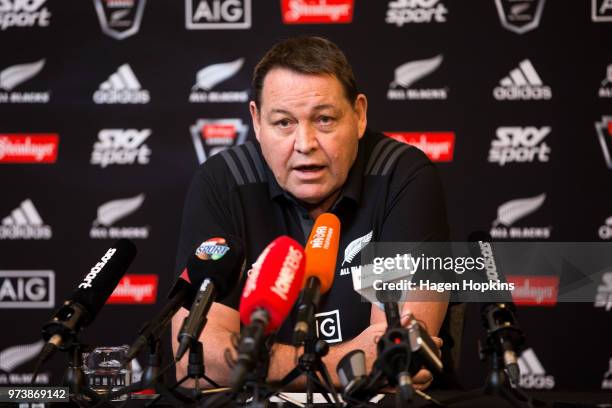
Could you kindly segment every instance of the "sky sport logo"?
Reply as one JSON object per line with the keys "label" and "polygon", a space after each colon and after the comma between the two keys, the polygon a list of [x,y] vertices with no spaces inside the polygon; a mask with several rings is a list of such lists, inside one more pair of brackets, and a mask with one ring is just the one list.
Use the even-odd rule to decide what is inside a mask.
{"label": "sky sport logo", "polygon": [[192,88],[192,91],[189,97],[189,102],[196,103],[200,102],[204,103],[208,102],[213,103],[217,102],[226,103],[233,103],[231,102],[242,103],[248,101],[248,91],[213,91],[212,89],[221,83],[236,75],[242,67],[244,63],[244,58],[240,58],[230,62],[221,63],[210,65],[198,71],[196,75],[196,82]]}
{"label": "sky sport logo", "polygon": [[186,28],[191,30],[198,29],[249,29],[251,26],[251,0],[185,0],[185,6]]}
{"label": "sky sport logo", "polygon": [[106,304],[155,304],[158,284],[158,276],[153,274],[127,274],[120,281],[107,301]]}
{"label": "sky sport logo", "polygon": [[21,164],[51,164],[56,162],[59,142],[59,136],[56,134],[0,134],[0,163]]}
{"label": "sky sport logo", "polygon": [[612,171],[612,114],[607,116],[602,116],[602,120],[599,122],[595,122],[595,127],[597,135],[599,140],[607,167]]}
{"label": "sky sport logo", "polygon": [[518,34],[523,34],[538,27],[544,6],[546,0],[495,0],[498,13],[502,26],[508,30]]}
{"label": "sky sport logo", "polygon": [[4,30],[11,27],[48,27],[50,23],[51,14],[47,8],[43,7],[47,0],[2,0],[0,3],[0,29]]}
{"label": "sky sport logo", "polygon": [[354,6],[354,0],[281,0],[281,13],[284,24],[346,24],[352,22]]}
{"label": "sky sport logo", "polygon": [[497,214],[497,218],[493,223],[490,233],[493,239],[549,239],[551,234],[551,227],[518,227],[512,225],[517,221],[531,214],[539,209],[543,204],[546,198],[546,194],[544,193],[537,196],[512,200],[505,203],[498,208]]}
{"label": "sky sport logo", "polygon": [[612,310],[612,272],[605,272],[602,276],[602,284],[598,286],[594,304],[594,308],[603,308],[606,312]]}
{"label": "sky sport logo", "polygon": [[532,348],[524,350],[518,360],[519,367],[521,375],[520,378],[520,387],[527,389],[552,389],[555,385],[555,380],[552,375],[548,375]]}
{"label": "sky sport logo", "polygon": [[506,163],[530,163],[535,161],[544,162],[548,162],[551,149],[544,140],[552,130],[548,125],[540,128],[534,127],[499,127],[496,132],[497,139],[492,140],[488,158],[488,162],[492,163],[496,163],[503,167]]}
{"label": "sky sport logo", "polygon": [[205,162],[208,157],[234,146],[242,144],[245,142],[249,127],[240,119],[198,119],[195,125],[190,127],[192,139],[199,163]]}
{"label": "sky sport logo", "polygon": [[612,0],[592,0],[592,21],[597,23],[602,22],[612,22]]}
{"label": "sky sport logo", "polygon": [[448,10],[445,6],[442,0],[395,0],[389,2],[386,18],[387,24],[394,24],[401,28],[404,24],[415,23],[443,23],[447,21]]}
{"label": "sky sport logo", "polygon": [[136,77],[130,65],[126,63],[120,66],[107,80],[102,83],[97,91],[93,95],[93,101],[97,104],[147,104],[150,100],[149,90],[142,89],[141,85]]}
{"label": "sky sport logo", "polygon": [[122,238],[133,239],[148,239],[150,226],[143,226],[139,227],[129,226],[118,227],[113,225],[118,221],[137,211],[142,205],[145,198],[144,193],[134,197],[110,201],[98,207],[97,216],[90,231],[90,239],[118,239]]}
{"label": "sky sport logo", "polygon": [[454,132],[385,132],[386,135],[396,140],[416,147],[425,153],[432,162],[452,162],[454,154],[455,138]]}
{"label": "sky sport logo", "polygon": [[11,214],[3,218],[0,227],[0,240],[47,240],[52,238],[52,230],[50,226],[45,224],[37,210],[30,199],[26,199],[16,208],[12,210]]}
{"label": "sky sport logo", "polygon": [[440,88],[419,88],[413,87],[413,84],[437,70],[443,60],[442,54],[437,56],[427,59],[408,62],[401,65],[394,70],[394,79],[390,84],[387,94],[387,100],[442,100],[447,99],[449,90],[448,87]]}
{"label": "sky sport logo", "polygon": [[22,103],[39,103],[44,104],[49,102],[50,98],[50,91],[14,91],[15,88],[34,77],[42,70],[45,64],[45,59],[40,60],[30,63],[19,64],[10,66],[0,71],[0,103],[11,103],[15,104]]}
{"label": "sky sport logo", "polygon": [[493,95],[496,100],[548,100],[552,98],[552,91],[550,87],[543,84],[541,79],[529,59],[525,59],[519,63],[518,67],[510,71],[509,75],[500,80],[499,86],[495,87],[493,91]]}
{"label": "sky sport logo", "polygon": [[149,163],[151,152],[150,148],[144,143],[151,133],[151,129],[144,129],[140,130],[134,129],[102,129],[98,135],[99,141],[94,143],[90,163],[104,168],[110,165],[131,165],[136,164],[145,165]]}
{"label": "sky sport logo", "polygon": [[55,276],[53,270],[0,270],[0,309],[46,309],[55,307]]}
{"label": "sky sport logo", "polygon": [[139,30],[146,2],[146,0],[94,0],[95,9],[103,32],[113,38],[118,40],[122,40],[137,33]]}
{"label": "sky sport logo", "polygon": [[[17,384],[30,385],[34,374],[31,372],[20,373],[14,372],[16,368],[28,362],[33,360],[37,357],[44,346],[45,342],[41,339],[34,343],[12,346],[0,351],[0,385],[15,385]],[[35,384],[40,385],[50,384],[50,372],[40,372],[37,376]],[[32,407],[37,404],[32,403]]]}

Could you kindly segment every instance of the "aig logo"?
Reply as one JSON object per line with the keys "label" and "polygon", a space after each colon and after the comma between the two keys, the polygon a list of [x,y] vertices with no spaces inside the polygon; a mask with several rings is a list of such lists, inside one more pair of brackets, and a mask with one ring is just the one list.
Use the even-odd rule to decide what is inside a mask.
{"label": "aig logo", "polygon": [[332,311],[319,313],[315,315],[316,321],[317,333],[318,339],[324,340],[328,343],[337,343],[342,341],[341,326],[339,310],[337,309]]}
{"label": "aig logo", "polygon": [[12,308],[16,309],[39,308],[54,308],[55,279],[54,272],[49,270],[40,270],[24,271],[6,270],[0,272],[0,308]]}

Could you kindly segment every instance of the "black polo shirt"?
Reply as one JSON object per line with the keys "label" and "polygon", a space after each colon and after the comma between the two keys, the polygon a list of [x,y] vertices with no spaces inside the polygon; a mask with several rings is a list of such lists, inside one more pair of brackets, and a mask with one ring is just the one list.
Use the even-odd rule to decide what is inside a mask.
{"label": "black polo shirt", "polygon": [[[371,305],[363,300],[353,289],[351,269],[360,267],[356,251],[367,242],[402,242],[444,241],[449,238],[444,196],[436,168],[419,149],[368,130],[359,143],[357,156],[339,197],[331,210],[341,220],[341,237],[333,286],[323,298],[317,316],[319,337],[333,343],[349,340],[357,335],[369,325]],[[293,197],[279,186],[263,157],[258,143],[250,141],[214,155],[201,165],[194,177],[186,199],[177,256],[177,274],[182,270],[188,257],[199,243],[208,238],[228,234],[240,237],[245,242],[247,267],[253,263],[268,243],[281,235],[288,235],[304,245],[314,221]],[[232,294],[223,303],[237,310],[244,282],[244,276]],[[279,333],[279,341],[289,342],[291,322],[287,321]]]}

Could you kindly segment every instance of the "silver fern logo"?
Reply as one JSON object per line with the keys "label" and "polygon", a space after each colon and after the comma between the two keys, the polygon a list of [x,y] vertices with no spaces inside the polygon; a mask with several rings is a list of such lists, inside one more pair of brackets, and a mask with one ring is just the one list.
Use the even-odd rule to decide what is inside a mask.
{"label": "silver fern logo", "polygon": [[97,216],[90,231],[90,238],[95,239],[118,239],[122,238],[135,239],[146,239],[149,235],[149,226],[135,227],[119,227],[113,226],[116,222],[130,215],[140,209],[145,199],[145,194],[141,194],[134,197],[110,201],[98,207]]}
{"label": "silver fern logo", "polygon": [[240,58],[230,62],[221,63],[210,65],[198,71],[196,75],[196,82],[192,88],[192,91],[189,97],[189,101],[193,103],[220,102],[248,102],[248,93],[246,90],[236,91],[212,91],[212,89],[221,83],[236,75],[244,65],[244,58]]}
{"label": "silver fern logo", "polygon": [[[44,341],[40,340],[30,344],[26,344],[9,347],[0,352],[0,385],[19,384],[30,384],[33,376],[32,372],[15,372],[15,369],[32,360],[40,353],[44,345]],[[39,385],[49,384],[50,372],[42,372],[38,374],[35,383]]]}
{"label": "silver fern logo", "polygon": [[448,87],[442,88],[419,88],[413,87],[413,84],[437,70],[443,62],[443,55],[438,55],[428,59],[418,60],[405,63],[396,68],[394,72],[394,79],[391,83],[387,95],[387,100],[440,100],[447,99],[448,95]]}
{"label": "silver fern logo", "polygon": [[14,91],[14,88],[31,79],[41,72],[45,64],[45,58],[38,61],[10,66],[0,71],[0,103],[48,103],[50,98],[50,91],[43,92],[19,91]]}
{"label": "silver fern logo", "polygon": [[373,235],[373,231],[370,231],[369,233],[354,240],[345,248],[344,255],[344,259],[341,265],[342,267],[346,263],[350,264],[363,248],[369,244],[371,240]]}
{"label": "silver fern logo", "polygon": [[551,227],[518,227],[512,226],[515,222],[537,211],[544,203],[546,199],[546,194],[544,193],[537,196],[512,200],[501,205],[498,209],[497,214],[497,218],[493,223],[490,233],[493,238],[504,239],[548,239],[550,236]]}

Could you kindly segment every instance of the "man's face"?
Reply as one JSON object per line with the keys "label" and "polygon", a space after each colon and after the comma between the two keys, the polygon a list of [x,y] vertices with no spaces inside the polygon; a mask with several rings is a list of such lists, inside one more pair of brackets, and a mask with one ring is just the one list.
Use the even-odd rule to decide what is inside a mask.
{"label": "man's face", "polygon": [[265,76],[261,97],[261,104],[259,112],[254,102],[249,103],[256,136],[261,146],[264,157],[280,186],[299,200],[312,205],[319,204],[336,194],[347,179],[348,173],[357,155],[358,142],[365,132],[367,103],[365,95],[359,95],[354,105],[349,102],[338,79],[331,75],[306,75],[282,68],[274,68]]}

